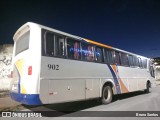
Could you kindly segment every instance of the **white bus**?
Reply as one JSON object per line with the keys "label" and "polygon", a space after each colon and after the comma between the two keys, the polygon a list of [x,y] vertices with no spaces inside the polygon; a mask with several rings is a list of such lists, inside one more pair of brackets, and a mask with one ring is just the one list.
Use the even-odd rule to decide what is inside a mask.
{"label": "white bus", "polygon": [[28,22],[18,29],[13,38],[14,40],[13,61],[12,59],[13,67],[12,78],[13,78],[10,90],[10,95],[13,100],[29,105],[36,105],[58,103],[100,98],[103,104],[107,104],[111,102],[113,95],[120,94],[142,90],[149,92],[149,89],[154,78],[153,72],[150,68],[150,59],[142,56],[138,55],[122,50],[87,39],[73,35],[31,22]]}

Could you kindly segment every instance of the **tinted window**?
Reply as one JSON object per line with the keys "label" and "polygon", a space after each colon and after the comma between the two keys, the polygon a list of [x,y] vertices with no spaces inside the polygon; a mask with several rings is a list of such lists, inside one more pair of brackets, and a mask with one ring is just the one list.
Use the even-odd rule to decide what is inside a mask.
{"label": "tinted window", "polygon": [[45,45],[45,54],[48,55],[54,55],[54,34],[50,32],[46,32],[45,36],[45,40],[44,45],[45,43],[44,47]]}
{"label": "tinted window", "polygon": [[55,35],[55,41],[56,47],[55,52],[56,50],[56,56],[62,56],[62,58],[65,54],[65,46],[64,42],[65,44],[64,37],[60,35]]}
{"label": "tinted window", "polygon": [[88,61],[94,61],[94,47],[91,45],[89,45],[88,48]]}
{"label": "tinted window", "polygon": [[68,58],[73,59],[80,59],[81,57],[80,46],[80,42],[70,38],[68,38],[67,41],[67,52]]}
{"label": "tinted window", "polygon": [[120,58],[120,53],[116,51],[115,52],[115,62],[117,65],[121,65]]}
{"label": "tinted window", "polygon": [[95,47],[95,51],[96,59],[97,62],[103,62],[103,53],[102,55],[103,51],[102,53],[102,48],[98,47]]}
{"label": "tinted window", "polygon": [[113,60],[114,62],[113,57],[113,51],[109,50],[110,49],[106,49],[104,50],[105,54],[105,63],[113,64],[114,63]]}
{"label": "tinted window", "polygon": [[128,57],[126,53],[121,53],[121,57],[120,55],[121,61],[121,65],[125,66],[129,66],[129,64]]}
{"label": "tinted window", "polygon": [[30,32],[29,31],[27,32],[19,38],[16,42],[16,46],[15,55],[16,55],[21,52],[25,50],[29,49],[29,40]]}
{"label": "tinted window", "polygon": [[133,60],[134,64],[133,62],[134,66],[138,66],[137,67],[139,66],[138,59],[135,55],[133,58]]}
{"label": "tinted window", "polygon": [[130,66],[134,66],[133,57],[132,55],[128,55],[129,64]]}
{"label": "tinted window", "polygon": [[82,51],[81,49],[82,53],[82,60],[89,61],[94,61],[94,47],[92,45],[84,43],[81,43]]}
{"label": "tinted window", "polygon": [[88,59],[87,60],[88,56],[88,44],[84,43],[81,43],[81,46],[82,50],[81,48],[82,54],[82,60],[87,61]]}
{"label": "tinted window", "polygon": [[142,67],[142,62],[141,58],[138,58],[138,65],[141,69]]}
{"label": "tinted window", "polygon": [[142,62],[143,68],[147,68],[147,59],[143,59]]}

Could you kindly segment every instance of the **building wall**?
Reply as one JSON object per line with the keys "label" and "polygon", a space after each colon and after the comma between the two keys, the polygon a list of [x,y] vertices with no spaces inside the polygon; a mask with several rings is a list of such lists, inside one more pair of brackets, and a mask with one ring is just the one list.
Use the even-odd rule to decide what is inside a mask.
{"label": "building wall", "polygon": [[156,80],[160,80],[160,66],[156,66],[155,74]]}
{"label": "building wall", "polygon": [[11,67],[12,57],[13,45],[11,44],[6,44],[4,45],[0,45],[0,91],[3,90],[8,90],[10,86],[10,82],[11,80],[10,76],[11,72]]}

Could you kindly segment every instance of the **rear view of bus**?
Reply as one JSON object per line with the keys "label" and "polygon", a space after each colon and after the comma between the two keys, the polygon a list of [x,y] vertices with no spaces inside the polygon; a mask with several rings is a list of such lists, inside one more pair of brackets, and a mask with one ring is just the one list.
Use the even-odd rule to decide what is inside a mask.
{"label": "rear view of bus", "polygon": [[13,68],[12,73],[12,80],[10,90],[10,94],[11,98],[15,100],[24,104],[33,105],[37,105],[41,104],[40,99],[39,101],[38,87],[38,83],[37,85],[38,79],[38,72],[40,61],[40,59],[38,59],[40,56],[39,50],[40,44],[40,35],[41,33],[39,28],[35,24],[29,23],[27,23],[22,26],[22,27],[18,29],[13,38],[14,40],[14,47],[12,61]]}

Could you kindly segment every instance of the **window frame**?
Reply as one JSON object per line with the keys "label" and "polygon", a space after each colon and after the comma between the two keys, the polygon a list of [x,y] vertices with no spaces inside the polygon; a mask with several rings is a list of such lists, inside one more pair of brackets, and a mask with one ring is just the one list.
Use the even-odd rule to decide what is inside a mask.
{"label": "window frame", "polygon": [[[116,65],[121,66],[120,51],[116,51],[115,49],[114,54],[114,60]],[[118,57],[119,63],[117,63],[117,59],[115,58],[117,58],[116,53],[118,53]]]}
{"label": "window frame", "polygon": [[[66,42],[65,38],[67,38],[63,35],[56,33],[54,33],[54,46],[55,50],[54,48],[55,52],[54,56],[62,58],[66,58],[66,44],[65,40]],[[60,41],[56,39],[57,35],[58,37],[62,37],[64,42],[63,41],[64,47],[64,52],[63,50],[64,54],[65,55],[61,55],[57,54],[57,50],[59,53],[59,49],[61,48],[58,47],[56,46],[60,44],[56,41]],[[58,50],[56,49],[58,48]],[[57,45],[57,43],[58,43],[58,44]]]}
{"label": "window frame", "polygon": [[[41,42],[42,40],[41,45],[41,49],[42,47],[41,52],[42,56],[54,57],[61,58],[66,58],[66,49],[65,51],[66,47],[65,38],[66,36],[59,33],[54,32],[44,29],[42,29],[41,32]],[[53,40],[54,46],[53,44],[54,49],[52,50],[54,50],[54,54],[52,55],[46,54],[47,49],[46,44],[46,34],[49,33],[53,34],[54,38]],[[63,38],[64,40],[64,55],[58,55],[57,52],[57,45],[59,45],[55,42],[57,41],[56,37],[59,36]]]}
{"label": "window frame", "polygon": [[138,67],[142,69],[143,67],[142,62],[142,58],[140,57],[138,57]]}
{"label": "window frame", "polygon": [[[108,64],[112,65],[112,64],[120,66],[129,67],[133,68],[132,67],[142,68],[146,69],[147,67],[147,60],[148,59],[144,58],[145,62],[144,64],[143,57],[125,52],[115,49],[113,49],[90,43],[84,41],[80,39],[72,37],[55,32],[44,29],[42,29],[41,34],[41,39],[42,50],[41,52],[42,56],[54,57],[67,59],[74,60],[82,61],[87,62],[97,63]],[[79,55],[78,59],[72,58],[71,59],[68,55],[68,39],[72,40],[72,45],[74,50],[74,45],[75,41],[79,43],[78,44],[77,50],[79,54]],[[53,41],[54,45],[53,46],[54,54],[52,55],[46,54],[47,52],[47,45],[46,47],[47,41],[47,33],[49,33],[53,35]],[[60,51],[61,47],[59,47],[61,43],[61,42],[58,41],[61,40],[62,37],[62,41],[64,49],[64,50],[61,51],[64,52],[63,55],[56,53],[60,53]],[[123,64],[122,55],[124,54],[127,56],[124,58],[128,59],[125,61],[128,61],[128,64]],[[101,57],[99,62],[98,60],[97,54],[96,50],[101,51]],[[89,54],[91,50],[91,54],[92,60],[89,60]],[[87,56],[84,57],[85,52],[87,52]],[[87,50],[89,50],[88,46],[92,47],[90,49],[90,51]],[[86,45],[84,46],[85,48],[83,52],[83,45]],[[138,60],[141,59],[141,62]],[[131,55],[131,59],[129,58]],[[118,59],[118,64],[117,62]],[[98,50],[99,49],[101,50]]]}
{"label": "window frame", "polygon": [[[86,58],[84,60],[83,56],[84,52],[83,54],[84,49],[83,51],[83,46],[84,44],[86,48],[86,45],[88,48],[88,43],[84,42],[80,42],[81,44],[81,59],[82,61],[86,61],[90,62],[86,59],[88,59],[85,55]],[[87,52],[87,54],[88,54],[88,53]]]}
{"label": "window frame", "polygon": [[[44,44],[44,54],[47,56],[55,56],[55,34],[49,31],[45,31],[44,36],[44,42],[43,40]],[[54,40],[53,38],[53,51],[54,49],[53,54],[54,55],[47,54],[47,43],[46,45],[47,41],[46,43],[47,39],[47,35],[45,34],[49,33],[53,34],[54,38],[53,36]]]}
{"label": "window frame", "polygon": [[[114,56],[115,54],[114,55],[114,50],[106,48],[103,49],[104,55],[104,63],[109,64],[115,64]],[[111,57],[112,58],[107,57],[105,57],[109,55],[107,53],[110,53]],[[106,51],[107,51],[108,52],[106,52]],[[107,54],[107,55],[106,56],[106,54]],[[108,60],[108,58],[109,58],[109,59]]]}
{"label": "window frame", "polygon": [[[18,40],[17,39],[15,44],[15,56],[16,56],[22,52],[29,49],[29,44],[30,44],[30,35],[31,35],[31,32],[30,29],[24,33],[23,35],[22,35],[18,38]],[[25,48],[23,47],[24,48],[19,50],[19,47],[18,47],[19,45],[18,44],[20,44],[21,41],[23,43],[24,42],[24,39],[21,38],[25,38],[26,39],[26,36],[28,39],[27,39],[27,46],[25,46]],[[19,43],[17,44],[17,43]],[[26,41],[25,41],[26,42]]]}
{"label": "window frame", "polygon": [[[81,45],[81,41],[80,41],[77,39],[71,37],[67,37],[65,38],[65,42],[66,46],[65,44],[66,56],[67,59],[77,60],[81,60],[82,58]],[[80,55],[79,59],[71,58],[69,58],[68,53],[68,49],[67,42],[68,40],[66,39],[74,40],[72,41],[77,41],[79,43],[79,47]]]}
{"label": "window frame", "polygon": [[[95,56],[94,54],[95,58],[94,56],[95,62],[101,63],[104,63],[104,55],[103,50],[104,48],[100,46],[94,46],[94,52]],[[101,61],[98,61],[96,50],[97,48],[101,49]]]}
{"label": "window frame", "polygon": [[[121,66],[130,67],[129,64],[128,54],[123,52],[118,53],[120,54],[120,60]],[[123,54],[126,58],[125,57],[125,61],[124,63],[124,58],[122,56]],[[126,63],[127,61],[127,65]]]}
{"label": "window frame", "polygon": [[[128,59],[130,68],[131,67],[136,67],[134,64],[134,56],[129,54],[128,55]],[[132,59],[130,59],[131,56]],[[131,60],[131,61],[130,62],[130,60]]]}
{"label": "window frame", "polygon": [[143,58],[142,61],[142,67],[145,69],[147,69],[147,59]]}

